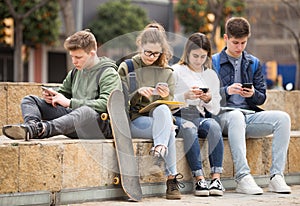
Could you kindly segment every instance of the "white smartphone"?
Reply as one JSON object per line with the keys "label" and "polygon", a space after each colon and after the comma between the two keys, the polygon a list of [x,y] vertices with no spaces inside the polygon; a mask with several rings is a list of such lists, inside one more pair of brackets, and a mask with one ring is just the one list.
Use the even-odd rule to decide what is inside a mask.
{"label": "white smartphone", "polygon": [[168,83],[162,82],[158,82],[155,87],[155,90],[153,91],[153,95],[158,95],[158,93],[157,89],[159,86],[163,86],[168,87]]}
{"label": "white smartphone", "polygon": [[42,86],[41,88],[45,91],[47,91],[49,95],[50,94],[52,96],[56,95],[53,93],[53,90],[47,87]]}

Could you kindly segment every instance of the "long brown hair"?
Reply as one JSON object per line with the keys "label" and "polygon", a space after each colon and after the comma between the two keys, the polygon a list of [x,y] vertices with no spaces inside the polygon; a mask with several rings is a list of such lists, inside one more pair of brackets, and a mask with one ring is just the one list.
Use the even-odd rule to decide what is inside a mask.
{"label": "long brown hair", "polygon": [[206,61],[204,64],[205,67],[210,68],[211,68],[211,45],[209,40],[206,35],[205,35],[202,33],[193,33],[188,39],[185,45],[183,53],[180,60],[179,60],[178,64],[187,65],[189,65],[188,58],[190,54],[191,51],[194,50],[201,48],[204,50],[208,52]]}

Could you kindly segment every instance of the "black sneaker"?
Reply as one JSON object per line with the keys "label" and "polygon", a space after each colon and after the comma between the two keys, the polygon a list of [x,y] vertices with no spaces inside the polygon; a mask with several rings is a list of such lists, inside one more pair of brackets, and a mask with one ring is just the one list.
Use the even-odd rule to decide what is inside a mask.
{"label": "black sneaker", "polygon": [[179,188],[184,188],[185,186],[184,184],[178,181],[178,179],[182,179],[183,178],[182,174],[178,173],[180,174],[175,175],[174,179],[168,179],[166,185],[167,183],[166,198],[169,199],[181,199],[181,194]]}
{"label": "black sneaker", "polygon": [[202,179],[200,180],[196,183],[195,191],[195,195],[198,196],[209,196],[209,192],[208,185],[206,181],[207,180]]}
{"label": "black sneaker", "polygon": [[36,138],[40,138],[43,135],[45,128],[44,124],[41,122],[31,122],[33,123],[23,124],[9,125],[5,125],[2,129],[3,134],[9,138],[15,140],[22,140],[22,139],[27,141],[30,139]]}
{"label": "black sneaker", "polygon": [[223,196],[223,193],[225,190],[220,180],[218,179],[213,179],[210,184],[209,189],[209,194],[212,196]]}

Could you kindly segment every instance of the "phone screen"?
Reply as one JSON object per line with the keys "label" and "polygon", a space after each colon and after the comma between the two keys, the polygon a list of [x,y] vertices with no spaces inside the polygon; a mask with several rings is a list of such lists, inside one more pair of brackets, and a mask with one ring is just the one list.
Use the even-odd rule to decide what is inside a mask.
{"label": "phone screen", "polygon": [[252,85],[252,83],[243,83],[242,87],[244,88],[248,88],[251,89]]}

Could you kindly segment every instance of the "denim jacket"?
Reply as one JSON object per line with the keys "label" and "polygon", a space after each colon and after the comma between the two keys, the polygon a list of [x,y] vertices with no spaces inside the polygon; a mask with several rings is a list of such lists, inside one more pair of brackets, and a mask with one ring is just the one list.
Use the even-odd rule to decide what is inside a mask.
{"label": "denim jacket", "polygon": [[[265,102],[266,98],[266,82],[263,75],[262,70],[261,64],[259,63],[257,68],[253,75],[251,65],[253,62],[250,54],[243,50],[242,56],[241,69],[241,75],[242,83],[250,82],[254,85],[255,92],[253,96],[245,99],[250,109],[256,111],[261,111],[262,109],[256,106],[261,105]],[[221,84],[220,92],[222,97],[221,105],[226,106],[227,99],[231,96],[227,92],[227,87],[234,83],[234,67],[230,62],[224,48],[220,54],[220,67],[219,76]]]}

